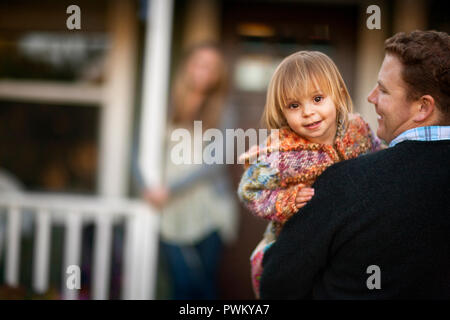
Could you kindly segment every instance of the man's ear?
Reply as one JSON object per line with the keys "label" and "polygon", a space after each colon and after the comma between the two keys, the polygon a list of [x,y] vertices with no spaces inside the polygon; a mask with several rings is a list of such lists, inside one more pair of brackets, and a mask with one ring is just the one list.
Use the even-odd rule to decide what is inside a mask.
{"label": "man's ear", "polygon": [[417,105],[418,110],[417,110],[416,114],[413,119],[416,122],[422,122],[428,120],[430,120],[434,113],[436,113],[435,111],[436,107],[434,98],[430,95],[424,95],[418,100]]}

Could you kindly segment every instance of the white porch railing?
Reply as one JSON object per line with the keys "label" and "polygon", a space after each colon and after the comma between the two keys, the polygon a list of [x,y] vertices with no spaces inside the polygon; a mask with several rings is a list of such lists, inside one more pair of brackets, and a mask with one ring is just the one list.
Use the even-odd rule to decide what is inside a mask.
{"label": "white porch railing", "polygon": [[34,215],[35,227],[33,246],[32,272],[32,283],[35,293],[45,293],[49,286],[49,263],[51,243],[51,225],[65,225],[65,233],[62,269],[62,293],[64,299],[78,299],[78,289],[70,289],[66,287],[67,267],[71,265],[81,266],[81,237],[83,224],[90,223],[95,223],[93,270],[92,274],[91,295],[92,299],[109,299],[109,284],[111,264],[112,230],[114,222],[125,219],[125,231],[123,257],[123,269],[121,277],[122,284],[121,298],[126,299],[153,299],[155,291],[159,217],[145,203],[136,200],[118,199],[108,199],[91,196],[84,196],[32,193],[9,193],[0,195],[0,208],[7,214],[0,222],[6,224],[4,241],[0,241],[0,258],[2,250],[6,250],[5,273],[5,281],[7,285],[14,287],[19,285],[19,277],[20,263],[27,263],[20,260],[21,221],[24,210]]}

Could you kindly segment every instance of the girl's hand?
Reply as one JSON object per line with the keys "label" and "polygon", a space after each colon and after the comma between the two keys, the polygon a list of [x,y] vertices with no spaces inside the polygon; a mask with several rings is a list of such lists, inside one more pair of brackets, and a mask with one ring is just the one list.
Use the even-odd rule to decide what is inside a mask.
{"label": "girl's hand", "polygon": [[301,188],[298,192],[295,201],[297,209],[299,209],[305,206],[310,199],[311,199],[314,194],[314,189],[312,188]]}
{"label": "girl's hand", "polygon": [[159,186],[161,187],[155,187],[144,191],[144,200],[151,205],[156,207],[158,209],[162,209],[165,205],[167,202],[169,198],[169,191],[167,187]]}

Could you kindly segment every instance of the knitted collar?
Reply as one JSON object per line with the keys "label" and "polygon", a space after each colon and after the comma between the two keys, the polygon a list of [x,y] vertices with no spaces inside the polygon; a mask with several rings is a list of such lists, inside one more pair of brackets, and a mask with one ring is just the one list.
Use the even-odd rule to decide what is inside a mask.
{"label": "knitted collar", "polygon": [[300,136],[288,127],[283,127],[277,130],[273,130],[265,143],[260,146],[251,148],[248,152],[243,155],[246,164],[248,164],[262,154],[266,154],[277,151],[284,152],[304,150],[317,151],[321,150],[329,154],[334,161],[349,159],[354,157],[369,150],[372,146],[369,135],[369,127],[359,115],[355,115],[349,121],[347,127],[340,126],[334,141],[334,145],[315,143],[308,140]]}

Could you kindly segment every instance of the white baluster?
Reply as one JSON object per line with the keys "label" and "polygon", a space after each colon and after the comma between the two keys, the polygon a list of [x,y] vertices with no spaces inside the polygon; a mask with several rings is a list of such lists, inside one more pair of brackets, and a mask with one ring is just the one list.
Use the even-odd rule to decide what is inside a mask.
{"label": "white baluster", "polygon": [[36,216],[36,227],[34,248],[33,271],[33,287],[36,292],[42,294],[46,292],[48,288],[49,263],[50,243],[51,232],[50,223],[50,214],[48,210],[42,209],[38,209]]}
{"label": "white baluster", "polygon": [[111,217],[102,212],[98,214],[97,220],[94,247],[94,269],[92,281],[93,281],[93,298],[97,300],[109,299],[109,283],[110,277],[111,255],[111,240],[112,230]]}
{"label": "white baluster", "polygon": [[140,265],[142,266],[140,280],[140,298],[145,300],[154,299],[154,292],[156,281],[156,271],[157,265],[156,265],[158,250],[158,234],[157,230],[158,224],[158,217],[154,211],[147,208],[140,208],[141,221],[141,234],[142,238],[140,241],[140,252],[141,260]]}
{"label": "white baluster", "polygon": [[127,215],[125,229],[124,249],[122,287],[122,299],[127,300],[138,299],[139,275],[140,247],[139,249],[140,226],[137,214]]}
{"label": "white baluster", "polygon": [[74,300],[78,298],[78,290],[68,288],[67,283],[67,279],[68,275],[66,272],[68,267],[72,265],[78,266],[81,270],[80,262],[81,244],[81,232],[82,220],[80,214],[77,212],[73,211],[67,213],[66,224],[64,259],[63,268],[62,272],[63,276],[62,285],[62,290],[64,293],[64,299],[69,300]]}
{"label": "white baluster", "polygon": [[6,267],[5,280],[8,285],[15,287],[19,284],[18,278],[19,274],[19,265],[20,243],[20,233],[21,213],[19,207],[14,206],[9,209],[8,216],[8,231],[7,252]]}
{"label": "white baluster", "polygon": [[146,231],[148,235],[149,239],[148,238],[149,246],[148,267],[147,271],[149,276],[148,288],[148,299],[155,299],[156,284],[157,274],[157,267],[159,244],[159,239],[160,217],[156,211],[151,210],[147,215],[150,215],[149,225],[149,229]]}

